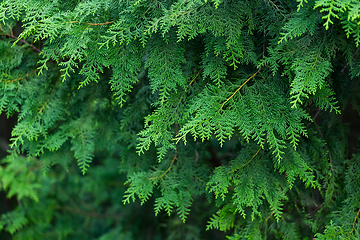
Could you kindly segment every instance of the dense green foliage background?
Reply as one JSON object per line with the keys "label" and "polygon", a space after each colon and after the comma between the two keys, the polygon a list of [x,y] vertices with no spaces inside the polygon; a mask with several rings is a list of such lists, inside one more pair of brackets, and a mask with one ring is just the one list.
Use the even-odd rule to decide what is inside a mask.
{"label": "dense green foliage background", "polygon": [[0,169],[0,183],[13,206],[0,216],[0,229],[13,235],[13,239],[224,239],[348,239],[360,239],[360,185],[358,148],[347,143],[349,128],[344,122],[341,112],[347,109],[359,110],[360,38],[360,2],[352,0],[250,0],[65,0],[0,0],[0,113],[18,120],[11,132],[9,155],[3,158]]}

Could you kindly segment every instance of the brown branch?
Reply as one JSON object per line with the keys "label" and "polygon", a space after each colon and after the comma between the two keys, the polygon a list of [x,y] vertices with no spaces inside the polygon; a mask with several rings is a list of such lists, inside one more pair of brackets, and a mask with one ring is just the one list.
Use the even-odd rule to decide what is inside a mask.
{"label": "brown branch", "polygon": [[321,209],[321,207],[325,204],[323,203],[319,205],[310,213],[311,216]]}
{"label": "brown branch", "polygon": [[23,39],[19,39],[15,36],[11,35],[10,37],[11,37],[18,40],[23,43],[31,47],[31,48],[39,53],[41,53],[41,50],[33,45],[33,44],[28,43],[27,41]]}
{"label": "brown branch", "polygon": [[190,86],[199,75],[203,68],[200,68],[200,69],[196,75],[188,85],[187,87],[191,87]]}
{"label": "brown branch", "polygon": [[320,112],[320,109],[318,109],[317,113],[315,115],[312,120],[315,121],[316,118]]}
{"label": "brown branch", "polygon": [[355,58],[360,48],[360,46],[359,46],[356,51],[352,57],[344,67],[341,71],[340,74],[340,75],[343,74],[346,69],[350,63],[351,60]]}
{"label": "brown branch", "polygon": [[5,35],[16,40],[17,41],[19,41],[31,47],[31,48],[39,53],[41,52],[41,50],[33,45],[33,44],[28,43],[27,41],[23,39],[19,39],[18,37],[14,35],[12,29],[9,30],[11,30],[11,34],[6,33],[3,29],[1,25],[0,24],[0,29],[4,34]]}

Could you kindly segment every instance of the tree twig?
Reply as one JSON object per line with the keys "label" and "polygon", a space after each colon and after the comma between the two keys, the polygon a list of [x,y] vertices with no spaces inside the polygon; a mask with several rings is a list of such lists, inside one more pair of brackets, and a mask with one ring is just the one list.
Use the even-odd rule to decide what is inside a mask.
{"label": "tree twig", "polygon": [[16,36],[13,33],[12,29],[9,30],[11,30],[11,34],[6,33],[3,29],[1,25],[0,24],[0,29],[4,34],[5,35],[16,40],[21,42],[27,45],[28,46],[32,47],[31,48],[39,53],[41,52],[41,50],[32,44],[28,43],[25,39],[20,39]]}
{"label": "tree twig", "polygon": [[353,233],[357,218],[358,218],[360,211],[360,207],[355,218],[353,224],[350,234],[351,235]]}
{"label": "tree twig", "polygon": [[261,65],[260,67],[256,73],[255,73],[250,77],[235,91],[221,106],[218,111],[220,111],[229,100],[240,90],[241,90],[242,87],[254,77],[260,72],[261,68]]}
{"label": "tree twig", "polygon": [[21,80],[29,76],[35,72],[39,71],[37,70],[39,69],[36,69],[34,70],[29,73],[28,73],[25,75],[21,77],[14,79],[3,81],[3,82],[7,83],[16,82]]}
{"label": "tree twig", "polygon": [[173,158],[171,162],[169,167],[168,168],[164,173],[157,177],[148,178],[150,179],[148,180],[152,180],[164,177],[167,173],[168,172],[169,172],[172,167],[172,166],[175,161],[176,159],[177,161],[177,149],[175,149],[175,153]]}
{"label": "tree twig", "polygon": [[200,69],[196,75],[187,86],[184,91],[182,95],[179,100],[178,104],[177,105],[176,107],[177,109],[180,104],[187,90],[196,79],[199,75],[203,68],[200,68]]}
{"label": "tree twig", "polygon": [[352,57],[344,67],[341,71],[340,74],[340,75],[344,73],[344,72],[348,66],[351,60],[355,58],[360,48],[360,46],[359,46],[356,51]]}

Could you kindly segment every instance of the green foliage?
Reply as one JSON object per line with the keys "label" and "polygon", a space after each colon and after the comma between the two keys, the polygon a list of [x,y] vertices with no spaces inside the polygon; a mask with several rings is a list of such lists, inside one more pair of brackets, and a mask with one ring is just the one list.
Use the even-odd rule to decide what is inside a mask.
{"label": "green foliage", "polygon": [[0,168],[0,183],[8,198],[15,200],[15,207],[0,216],[0,230],[9,232],[16,239],[218,239],[225,236],[217,230],[225,232],[227,239],[358,239],[360,235],[359,154],[348,156],[347,129],[341,114],[349,104],[358,110],[360,24],[360,3],[352,0],[242,1],[220,0],[160,0],[103,0],[57,1],[41,0],[0,0],[0,112],[18,119],[12,131],[9,155],[3,159]]}

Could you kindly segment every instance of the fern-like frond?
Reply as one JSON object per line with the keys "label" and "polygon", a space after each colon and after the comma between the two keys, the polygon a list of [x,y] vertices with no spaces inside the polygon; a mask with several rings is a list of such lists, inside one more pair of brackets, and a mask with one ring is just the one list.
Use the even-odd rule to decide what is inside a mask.
{"label": "fern-like frond", "polygon": [[71,136],[71,145],[72,143],[71,151],[74,151],[74,157],[77,159],[79,167],[81,170],[82,174],[85,174],[87,170],[90,166],[90,164],[94,155],[95,146],[94,137],[94,129],[92,125],[91,120],[86,119],[91,122],[86,122],[86,120],[80,118],[81,119],[74,120],[71,124],[71,126],[78,130]]}

